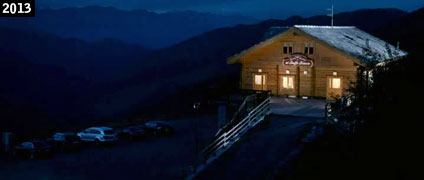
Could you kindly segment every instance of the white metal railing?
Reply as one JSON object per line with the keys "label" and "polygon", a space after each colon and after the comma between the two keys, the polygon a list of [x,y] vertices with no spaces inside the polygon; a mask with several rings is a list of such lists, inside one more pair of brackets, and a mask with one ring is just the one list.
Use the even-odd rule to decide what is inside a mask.
{"label": "white metal railing", "polygon": [[[186,177],[186,180],[191,180],[201,171],[209,164],[214,160],[218,158],[220,155],[231,147],[231,145],[238,141],[243,134],[244,134],[250,129],[255,126],[265,118],[265,116],[271,114],[270,105],[270,99],[269,95],[265,100],[249,112],[246,117],[245,117],[238,123],[230,129],[219,135],[205,148],[202,152],[206,160],[203,164],[196,168],[195,168],[193,173]],[[241,107],[245,107],[245,103],[242,103]]]}
{"label": "white metal railing", "polygon": [[219,129],[215,135],[216,136],[221,135],[221,132],[225,130],[227,126],[238,119],[245,111],[249,111],[248,105],[250,101],[255,101],[257,97],[257,94],[253,94],[251,95],[250,95],[245,98],[244,99],[238,110],[236,112],[233,118],[225,125]]}
{"label": "white metal railing", "polygon": [[219,136],[215,138],[215,140],[206,147],[202,152],[205,157],[207,161],[211,158],[216,158],[226,150],[234,143],[238,141],[240,137],[250,129],[263,120],[266,115],[270,114],[270,97],[266,99],[247,114],[247,116],[229,130],[223,133]]}

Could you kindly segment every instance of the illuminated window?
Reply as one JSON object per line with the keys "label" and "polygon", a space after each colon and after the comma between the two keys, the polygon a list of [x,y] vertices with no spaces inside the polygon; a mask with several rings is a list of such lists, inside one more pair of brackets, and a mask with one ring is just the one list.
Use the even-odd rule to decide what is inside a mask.
{"label": "illuminated window", "polygon": [[329,81],[329,87],[333,89],[340,89],[341,87],[341,79],[339,78],[330,78]]}
{"label": "illuminated window", "polygon": [[292,76],[283,76],[283,84],[282,84],[284,89],[294,89],[294,77]]}
{"label": "illuminated window", "polygon": [[265,84],[265,76],[263,75],[255,75],[255,85],[261,85]]}

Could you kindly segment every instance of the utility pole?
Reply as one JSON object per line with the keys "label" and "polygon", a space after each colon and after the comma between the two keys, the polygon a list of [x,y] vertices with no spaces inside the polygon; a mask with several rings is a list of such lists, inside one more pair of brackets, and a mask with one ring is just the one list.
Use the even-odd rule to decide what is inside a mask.
{"label": "utility pole", "polygon": [[334,7],[332,4],[331,9],[327,9],[328,11],[332,11],[331,12],[330,14],[326,14],[331,17],[331,27],[335,26],[334,25]]}
{"label": "utility pole", "polygon": [[193,170],[194,174],[197,170],[197,163],[199,154],[198,145],[198,123],[200,106],[200,102],[197,102],[193,103],[193,108],[195,112],[196,116],[194,122],[194,131],[195,151],[194,155]]}

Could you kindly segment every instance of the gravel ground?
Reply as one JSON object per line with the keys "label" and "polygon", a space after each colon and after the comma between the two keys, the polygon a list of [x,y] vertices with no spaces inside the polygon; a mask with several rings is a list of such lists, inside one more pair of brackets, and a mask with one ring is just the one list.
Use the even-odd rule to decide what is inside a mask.
{"label": "gravel ground", "polygon": [[325,108],[326,100],[320,99],[306,99],[290,98],[276,97],[272,97],[271,100],[271,109],[273,114],[286,115],[296,116],[307,117],[324,117]]}
{"label": "gravel ground", "polygon": [[205,170],[198,175],[196,179],[215,179],[226,180],[243,179],[256,180],[265,179],[271,175],[276,167],[298,143],[304,134],[304,130],[307,125],[322,119],[322,118],[287,116],[275,115],[271,115],[267,124],[263,124],[251,133],[246,134],[240,142],[234,145],[218,159],[210,164]]}
{"label": "gravel ground", "polygon": [[[153,179],[182,179],[186,174],[193,162],[194,146],[193,119],[181,119],[181,120],[170,121],[177,132],[171,137],[153,137],[146,141],[134,142],[119,142],[116,146],[110,147],[94,147],[90,146],[85,148],[79,153],[60,153],[49,159],[31,160],[16,160],[0,162],[0,180],[16,180],[25,179],[42,180],[59,179],[63,180],[72,179]],[[200,147],[203,147],[212,137],[217,129],[216,120],[216,116],[207,116],[199,119],[199,131]]]}

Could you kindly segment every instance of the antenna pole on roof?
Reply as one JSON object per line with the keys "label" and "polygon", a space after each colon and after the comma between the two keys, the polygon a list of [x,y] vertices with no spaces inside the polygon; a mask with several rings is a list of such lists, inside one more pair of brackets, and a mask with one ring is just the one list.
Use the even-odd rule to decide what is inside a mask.
{"label": "antenna pole on roof", "polygon": [[328,11],[332,11],[330,12],[332,13],[327,15],[330,16],[331,18],[331,27],[335,26],[334,25],[334,7],[332,4],[331,9],[327,9]]}

